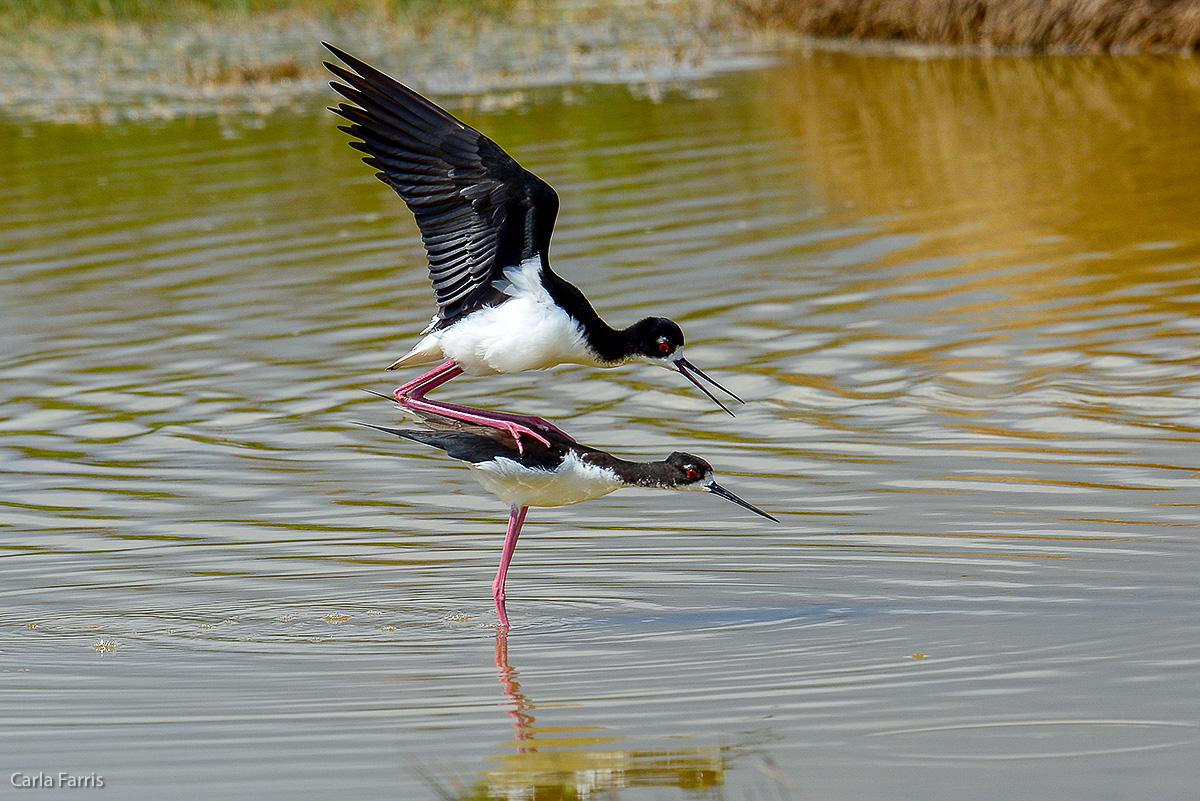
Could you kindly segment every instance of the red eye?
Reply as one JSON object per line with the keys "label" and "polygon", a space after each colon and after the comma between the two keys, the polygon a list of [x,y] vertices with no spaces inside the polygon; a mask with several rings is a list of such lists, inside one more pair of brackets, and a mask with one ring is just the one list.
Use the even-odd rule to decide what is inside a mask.
{"label": "red eye", "polygon": [[689,467],[685,471],[685,475],[687,479],[693,480],[699,478],[699,474],[697,470]]}
{"label": "red eye", "polygon": [[659,345],[659,349],[662,354],[666,354],[670,352],[671,348],[669,342],[665,341],[660,341]]}

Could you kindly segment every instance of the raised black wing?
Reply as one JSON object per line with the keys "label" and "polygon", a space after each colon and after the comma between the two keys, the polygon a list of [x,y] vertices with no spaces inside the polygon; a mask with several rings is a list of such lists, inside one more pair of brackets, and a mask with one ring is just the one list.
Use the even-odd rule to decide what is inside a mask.
{"label": "raised black wing", "polygon": [[355,105],[344,103],[330,109],[352,123],[339,128],[360,140],[350,144],[367,155],[362,161],[380,170],[376,177],[393,187],[414,214],[424,242],[439,311],[439,326],[479,308],[500,302],[505,296],[492,285],[504,269],[539,253],[545,259],[558,207],[558,196],[550,186],[526,170],[488,138],[392,78],[332,46],[324,45],[351,70],[326,62],[325,66],[346,84],[331,82],[331,86]]}

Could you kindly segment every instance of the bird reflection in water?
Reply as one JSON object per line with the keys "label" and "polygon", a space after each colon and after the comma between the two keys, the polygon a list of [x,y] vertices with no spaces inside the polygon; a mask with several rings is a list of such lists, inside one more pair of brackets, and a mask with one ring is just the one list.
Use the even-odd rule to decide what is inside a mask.
{"label": "bird reflection in water", "polygon": [[504,693],[511,702],[505,712],[513,718],[515,731],[515,739],[521,745],[516,752],[536,751],[536,745],[531,742],[526,745],[526,741],[533,741],[532,729],[534,718],[531,712],[532,707],[529,701],[520,691],[520,686],[517,680],[517,671],[510,666],[508,660],[508,629],[501,627],[496,631],[495,652],[495,664]]}
{"label": "bird reflection in water", "polygon": [[508,630],[502,627],[495,634],[495,667],[506,700],[505,713],[512,719],[514,731],[513,745],[495,759],[497,766],[483,772],[477,785],[458,796],[464,798],[521,798],[558,799],[587,797],[591,794],[637,787],[676,787],[693,792],[709,790],[724,785],[726,748],[698,748],[685,751],[647,750],[625,750],[612,747],[628,738],[598,726],[542,726],[540,740],[534,714],[536,706],[522,690],[517,671],[509,662]]}

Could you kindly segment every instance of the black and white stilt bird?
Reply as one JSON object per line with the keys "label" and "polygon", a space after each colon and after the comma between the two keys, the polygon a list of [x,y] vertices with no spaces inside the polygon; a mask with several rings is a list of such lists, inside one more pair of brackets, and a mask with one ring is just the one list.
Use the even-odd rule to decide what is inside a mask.
{"label": "black and white stilt bird", "polygon": [[579,444],[555,430],[542,430],[543,436],[518,448],[517,435],[501,429],[465,423],[442,415],[425,412],[418,415],[432,430],[400,429],[361,424],[374,429],[442,449],[453,458],[465,461],[483,487],[509,505],[510,515],[499,568],[493,584],[493,596],[501,626],[509,626],[505,605],[505,578],[529,506],[551,507],[574,504],[608,494],[623,487],[638,487],[710,491],[776,523],[778,519],[752,505],[717,484],[710,464],[698,457],[676,451],[662,461],[644,462],[626,461],[605,452]]}
{"label": "black and white stilt bird", "polygon": [[728,412],[702,381],[741,401],[683,358],[684,333],[673,320],[648,316],[621,330],[604,323],[580,290],[551,271],[547,254],[559,203],[555,190],[522,167],[492,141],[398,81],[328,44],[324,45],[351,69],[326,62],[325,66],[344,83],[330,82],[349,102],[330,109],[351,122],[340,129],[361,141],[351,142],[381,179],[395,190],[414,214],[426,250],[438,311],[416,346],[388,369],[445,360],[435,368],[395,389],[394,400],[412,410],[440,413],[470,423],[501,428],[519,437],[550,443],[539,432],[558,430],[539,418],[487,411],[426,400],[425,394],[460,374],[489,375],[544,369],[568,362],[607,368],[639,360],[677,370]]}

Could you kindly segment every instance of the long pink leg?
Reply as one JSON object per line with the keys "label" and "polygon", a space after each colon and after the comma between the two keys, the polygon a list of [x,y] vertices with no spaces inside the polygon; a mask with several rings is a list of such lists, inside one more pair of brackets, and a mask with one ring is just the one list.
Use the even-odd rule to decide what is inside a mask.
{"label": "long pink leg", "polygon": [[573,441],[567,434],[541,418],[502,412],[492,412],[458,405],[426,400],[424,396],[429,392],[461,374],[463,370],[451,359],[417,378],[394,389],[393,397],[398,404],[421,411],[428,411],[465,422],[508,430],[516,442],[519,452],[523,452],[520,439],[522,435],[529,436],[548,446],[549,441],[533,429],[537,428],[555,433]]}
{"label": "long pink leg", "polygon": [[395,389],[393,395],[397,402],[401,402],[399,398],[412,396],[421,397],[427,392],[462,374],[462,370],[454,360],[448,360],[415,379],[405,383]]}
{"label": "long pink leg", "polygon": [[499,568],[493,583],[493,595],[501,627],[507,628],[509,624],[505,606],[505,584],[507,571],[524,521],[529,507],[513,505],[510,510],[510,515],[507,532]]}
{"label": "long pink leg", "polygon": [[[429,392],[461,374],[462,370],[452,359],[394,390],[393,396],[399,403],[401,398],[424,400],[424,396]],[[562,436],[573,442],[573,438],[547,421],[539,417],[502,412],[487,411],[441,402],[425,401],[437,407],[502,421],[528,424]]]}

